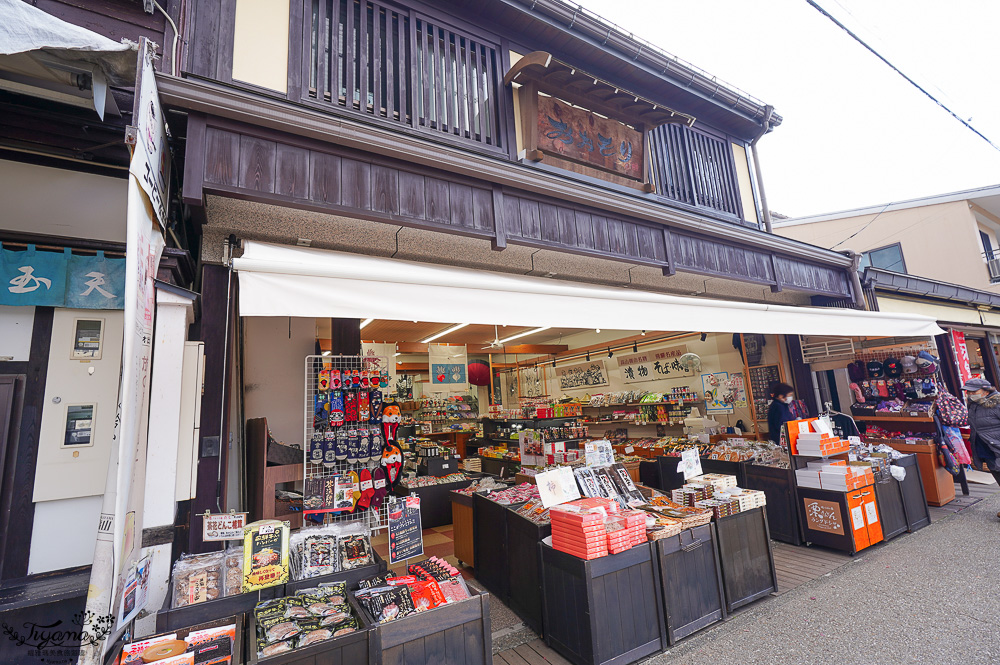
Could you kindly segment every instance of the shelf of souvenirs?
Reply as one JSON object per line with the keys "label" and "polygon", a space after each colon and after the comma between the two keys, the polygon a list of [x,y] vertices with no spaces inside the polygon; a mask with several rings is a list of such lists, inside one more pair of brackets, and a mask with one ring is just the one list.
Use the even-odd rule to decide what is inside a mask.
{"label": "shelf of souvenirs", "polygon": [[875,415],[853,416],[854,420],[865,422],[890,422],[906,421],[932,423],[934,418],[924,415],[917,415],[915,416],[900,412],[894,415]]}

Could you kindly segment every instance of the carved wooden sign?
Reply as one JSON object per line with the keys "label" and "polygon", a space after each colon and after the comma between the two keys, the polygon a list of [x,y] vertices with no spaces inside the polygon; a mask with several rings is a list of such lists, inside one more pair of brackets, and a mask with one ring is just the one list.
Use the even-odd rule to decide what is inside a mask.
{"label": "carved wooden sign", "polygon": [[620,122],[600,116],[592,112],[566,104],[548,96],[538,95],[537,106],[537,148],[542,151],[641,181],[644,175],[643,168],[644,160],[643,137],[641,133]]}
{"label": "carved wooden sign", "polygon": [[804,498],[804,505],[807,524],[808,528],[844,536],[844,529],[841,517],[840,506],[837,502],[808,498]]}

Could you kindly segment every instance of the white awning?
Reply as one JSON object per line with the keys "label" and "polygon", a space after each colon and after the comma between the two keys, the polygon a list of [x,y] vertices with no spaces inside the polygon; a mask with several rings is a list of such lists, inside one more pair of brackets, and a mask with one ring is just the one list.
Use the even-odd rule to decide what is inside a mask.
{"label": "white awning", "polygon": [[859,336],[911,336],[934,335],[943,333],[931,317],[897,313],[866,312],[846,309],[783,306],[675,296],[640,290],[589,285],[553,279],[520,276],[344,253],[247,241],[243,256],[232,261],[239,278],[240,315],[265,316],[369,318],[447,323],[706,332]]}

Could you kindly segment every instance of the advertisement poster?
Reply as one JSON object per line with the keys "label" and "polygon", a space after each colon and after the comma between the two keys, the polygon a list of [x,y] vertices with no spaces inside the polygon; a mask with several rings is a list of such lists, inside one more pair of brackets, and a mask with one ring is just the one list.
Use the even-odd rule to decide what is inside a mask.
{"label": "advertisement poster", "polygon": [[243,571],[244,580],[241,590],[245,593],[285,583],[289,580],[289,540],[290,526],[289,522],[270,520],[264,520],[248,524],[244,530]]}
{"label": "advertisement poster", "polygon": [[545,458],[542,447],[543,442],[541,432],[534,430],[527,430],[519,433],[519,437],[520,457],[522,466],[540,466],[545,464]]}
{"label": "advertisement poster", "polygon": [[605,360],[600,359],[569,365],[559,366],[554,369],[561,390],[589,389],[593,387],[604,386],[609,384]]}
{"label": "advertisement poster", "polygon": [[423,546],[420,511],[420,498],[413,496],[402,498],[393,498],[388,501],[389,555],[391,564],[423,555]]}
{"label": "advertisement poster", "polygon": [[606,466],[614,463],[614,455],[612,445],[610,441],[605,439],[605,440],[592,441],[584,442],[586,465],[592,467],[599,466]]}
{"label": "advertisement poster", "polygon": [[733,413],[734,409],[732,402],[733,394],[729,382],[729,372],[723,372],[702,375],[702,385],[706,401],[706,414]]}
{"label": "advertisement poster", "polygon": [[684,345],[638,352],[632,354],[616,355],[622,381],[626,383],[634,383],[669,378],[694,376],[694,369],[684,369],[679,360],[688,351]]}
{"label": "advertisement poster", "polygon": [[119,612],[119,625],[124,625],[129,622],[145,607],[148,597],[150,566],[150,557],[146,556],[138,561],[131,569],[125,581]]}

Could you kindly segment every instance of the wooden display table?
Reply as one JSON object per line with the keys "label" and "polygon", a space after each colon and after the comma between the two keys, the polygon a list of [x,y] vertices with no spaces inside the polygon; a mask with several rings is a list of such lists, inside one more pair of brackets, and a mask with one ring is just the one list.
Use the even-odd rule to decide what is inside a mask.
{"label": "wooden display table", "polygon": [[900,452],[914,454],[918,465],[927,503],[933,506],[943,506],[955,499],[955,477],[942,467],[938,461],[937,446],[933,442],[917,443],[900,443],[893,440],[886,440],[887,445]]}
{"label": "wooden display table", "polygon": [[421,501],[421,529],[427,529],[448,525],[453,521],[453,511],[451,505],[451,491],[469,486],[473,480],[468,479],[461,481],[409,488],[398,485],[394,490],[394,494],[401,497],[410,496],[418,496]]}

